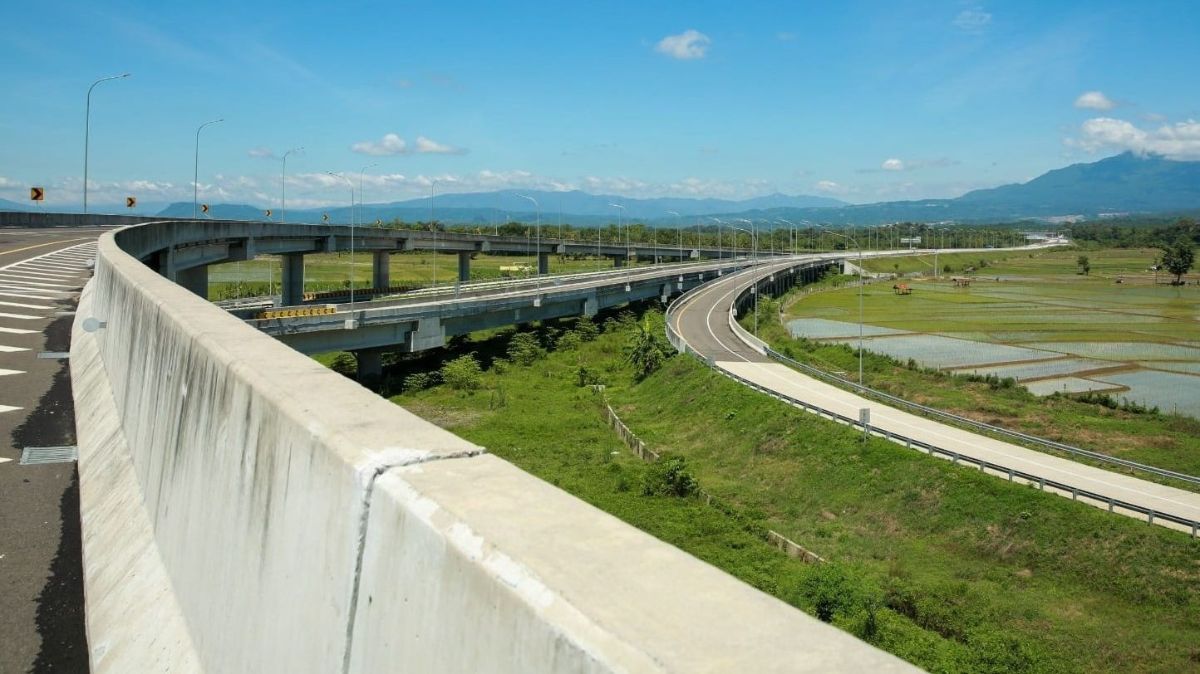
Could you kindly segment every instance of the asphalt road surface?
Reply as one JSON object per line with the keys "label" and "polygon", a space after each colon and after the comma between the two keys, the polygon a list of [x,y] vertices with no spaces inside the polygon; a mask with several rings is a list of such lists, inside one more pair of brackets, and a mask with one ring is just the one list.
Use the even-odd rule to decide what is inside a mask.
{"label": "asphalt road surface", "polygon": [[74,461],[21,465],[22,450],[29,447],[73,446],[75,437],[68,360],[38,357],[41,352],[68,352],[72,315],[59,313],[73,311],[79,289],[91,274],[87,263],[94,257],[96,240],[102,229],[0,229],[0,673],[88,671],[84,618],[77,474]]}
{"label": "asphalt road surface", "polygon": [[[1200,520],[1200,494],[1101,469],[973,433],[892,408],[814,379],[760,354],[745,344],[730,327],[728,314],[732,301],[753,279],[787,267],[787,263],[771,263],[760,268],[747,270],[711,282],[693,291],[672,314],[671,327],[685,339],[689,347],[716,367],[771,391],[856,420],[862,408],[868,408],[873,429],[920,440],[946,450],[1114,499],[1191,520]],[[1187,527],[1158,518],[1154,523],[1189,532]],[[1145,520],[1146,515],[1117,506],[1114,511]],[[1096,501],[1080,496],[1079,501],[1098,507],[1108,507],[1107,501]],[[987,469],[991,473],[1003,478],[1005,472]],[[1046,488],[1071,498],[1071,492],[1055,490]]]}

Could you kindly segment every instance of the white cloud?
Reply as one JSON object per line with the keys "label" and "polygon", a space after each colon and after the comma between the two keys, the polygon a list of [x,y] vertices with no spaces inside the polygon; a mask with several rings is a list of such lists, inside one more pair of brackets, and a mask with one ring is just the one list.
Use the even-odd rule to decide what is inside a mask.
{"label": "white cloud", "polygon": [[384,156],[401,154],[405,152],[407,148],[406,142],[396,134],[392,133],[387,133],[379,141],[364,141],[356,143],[351,146],[351,150],[357,153],[375,156]]}
{"label": "white cloud", "polygon": [[418,136],[415,145],[415,152],[419,153],[442,154],[466,154],[465,149],[439,143],[436,142],[423,136]]}
{"label": "white cloud", "polygon": [[1113,118],[1101,117],[1087,120],[1082,124],[1080,138],[1066,140],[1068,145],[1081,148],[1091,153],[1104,149],[1128,150],[1141,154],[1157,154],[1176,160],[1200,160],[1200,122],[1191,119],[1173,124],[1165,124],[1153,130],[1142,129],[1127,121]]}
{"label": "white cloud", "polygon": [[1104,110],[1105,111],[1113,109],[1117,105],[1100,91],[1089,91],[1083,93],[1075,100],[1074,105],[1076,108],[1085,109]]}
{"label": "white cloud", "polygon": [[953,21],[953,24],[962,31],[970,33],[977,33],[982,31],[992,21],[992,15],[977,7],[971,7],[960,12]]}
{"label": "white cloud", "polygon": [[881,169],[888,171],[903,171],[905,168],[905,164],[901,159],[895,158],[889,158],[881,163]]}
{"label": "white cloud", "polygon": [[247,151],[247,156],[254,158],[274,158],[275,156],[274,152],[270,149],[262,146],[252,148]]}
{"label": "white cloud", "polygon": [[4,176],[0,176],[0,189],[7,189],[16,187],[17,185],[16,181],[14,181]]}
{"label": "white cloud", "polygon": [[814,184],[814,187],[817,191],[832,194],[843,194],[848,191],[846,187],[836,182],[828,180],[821,180]]}
{"label": "white cloud", "polygon": [[1141,115],[1142,119],[1149,122],[1156,123],[1160,123],[1166,121],[1167,117],[1163,114],[1152,112],[1146,112]]}
{"label": "white cloud", "polygon": [[699,59],[704,57],[711,43],[708,36],[693,29],[689,29],[678,35],[668,35],[656,44],[655,50],[673,58],[684,60]]}

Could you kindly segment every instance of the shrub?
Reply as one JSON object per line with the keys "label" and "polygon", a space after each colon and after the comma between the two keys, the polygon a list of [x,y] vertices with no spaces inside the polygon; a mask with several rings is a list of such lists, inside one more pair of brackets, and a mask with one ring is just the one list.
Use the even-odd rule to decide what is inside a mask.
{"label": "shrub", "polygon": [[528,366],[545,356],[545,351],[539,343],[537,338],[533,333],[521,332],[514,335],[510,341],[507,350],[508,357],[513,363]]}
{"label": "shrub", "polygon": [[651,327],[648,316],[630,338],[625,348],[625,360],[634,367],[636,380],[640,381],[657,371],[671,354],[673,349],[659,332]]}
{"label": "shrub", "polygon": [[858,599],[857,595],[845,571],[837,564],[825,563],[814,566],[804,579],[801,588],[802,594],[813,603],[816,617],[825,622],[831,622],[838,613],[845,613],[854,607]]}
{"label": "shrub", "polygon": [[697,491],[698,485],[694,477],[687,467],[686,459],[678,456],[664,456],[660,460],[650,465],[645,474],[642,493],[646,496],[662,496],[689,497]]}
{"label": "shrub", "polygon": [[403,387],[406,392],[411,392],[423,390],[429,388],[437,383],[437,381],[434,373],[417,372],[409,375],[403,380]]}
{"label": "shrub", "polygon": [[447,362],[441,369],[441,375],[444,382],[455,390],[471,392],[480,388],[482,381],[482,371],[479,363],[473,352]]}
{"label": "shrub", "polygon": [[565,351],[577,349],[583,341],[579,333],[575,331],[567,331],[560,336],[556,344],[556,349]]}
{"label": "shrub", "polygon": [[598,337],[600,333],[599,327],[590,317],[584,316],[577,320],[574,330],[579,336],[582,341],[587,342],[592,341]]}
{"label": "shrub", "polygon": [[357,361],[353,354],[346,352],[341,352],[335,357],[330,366],[333,371],[348,377],[355,377],[357,370]]}

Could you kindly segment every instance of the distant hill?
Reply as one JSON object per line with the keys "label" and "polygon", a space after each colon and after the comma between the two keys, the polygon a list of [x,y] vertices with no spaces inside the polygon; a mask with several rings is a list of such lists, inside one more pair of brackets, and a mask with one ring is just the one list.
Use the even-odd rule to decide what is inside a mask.
{"label": "distant hill", "polygon": [[35,210],[25,204],[0,198],[0,211],[25,212]]}
{"label": "distant hill", "polygon": [[[436,195],[434,217],[443,222],[488,226],[512,219],[531,223],[537,217],[532,204],[518,194],[530,195],[540,203],[542,224],[553,226],[560,217],[567,223],[587,226],[613,222],[620,216],[664,227],[676,226],[675,210],[689,226],[700,216],[738,217],[770,222],[779,219],[837,224],[877,224],[901,221],[932,222],[990,222],[1075,215],[1092,218],[1111,213],[1149,214],[1200,209],[1200,162],[1172,161],[1159,156],[1126,153],[1091,163],[1077,164],[1048,172],[1028,182],[973,191],[954,199],[934,199],[853,205],[824,197],[776,194],[744,200],[677,198],[633,199],[575,191],[563,192],[505,190],[493,192]],[[363,222],[430,219],[430,198],[362,206],[359,218]],[[288,210],[287,219],[294,222],[321,222],[322,213],[329,213],[331,223],[349,223],[350,209],[340,208]],[[215,205],[209,214],[216,218],[263,220],[263,210],[252,205]],[[191,217],[192,203],[174,203],[159,215],[170,217]]]}

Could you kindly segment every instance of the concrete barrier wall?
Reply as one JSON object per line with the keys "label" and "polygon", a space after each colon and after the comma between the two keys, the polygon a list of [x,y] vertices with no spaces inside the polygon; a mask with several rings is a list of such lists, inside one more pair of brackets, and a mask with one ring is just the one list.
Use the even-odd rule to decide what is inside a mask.
{"label": "concrete barrier wall", "polygon": [[[72,362],[78,420],[88,628],[94,671],[454,671],[902,671],[910,667],[634,529],[411,414],[280,344],[161,277],[119,248],[120,232],[101,237],[96,271],[78,315]],[[162,639],[136,628],[155,606]],[[108,322],[94,334],[78,329],[89,316]],[[139,586],[167,596],[164,602],[139,601]]]}

